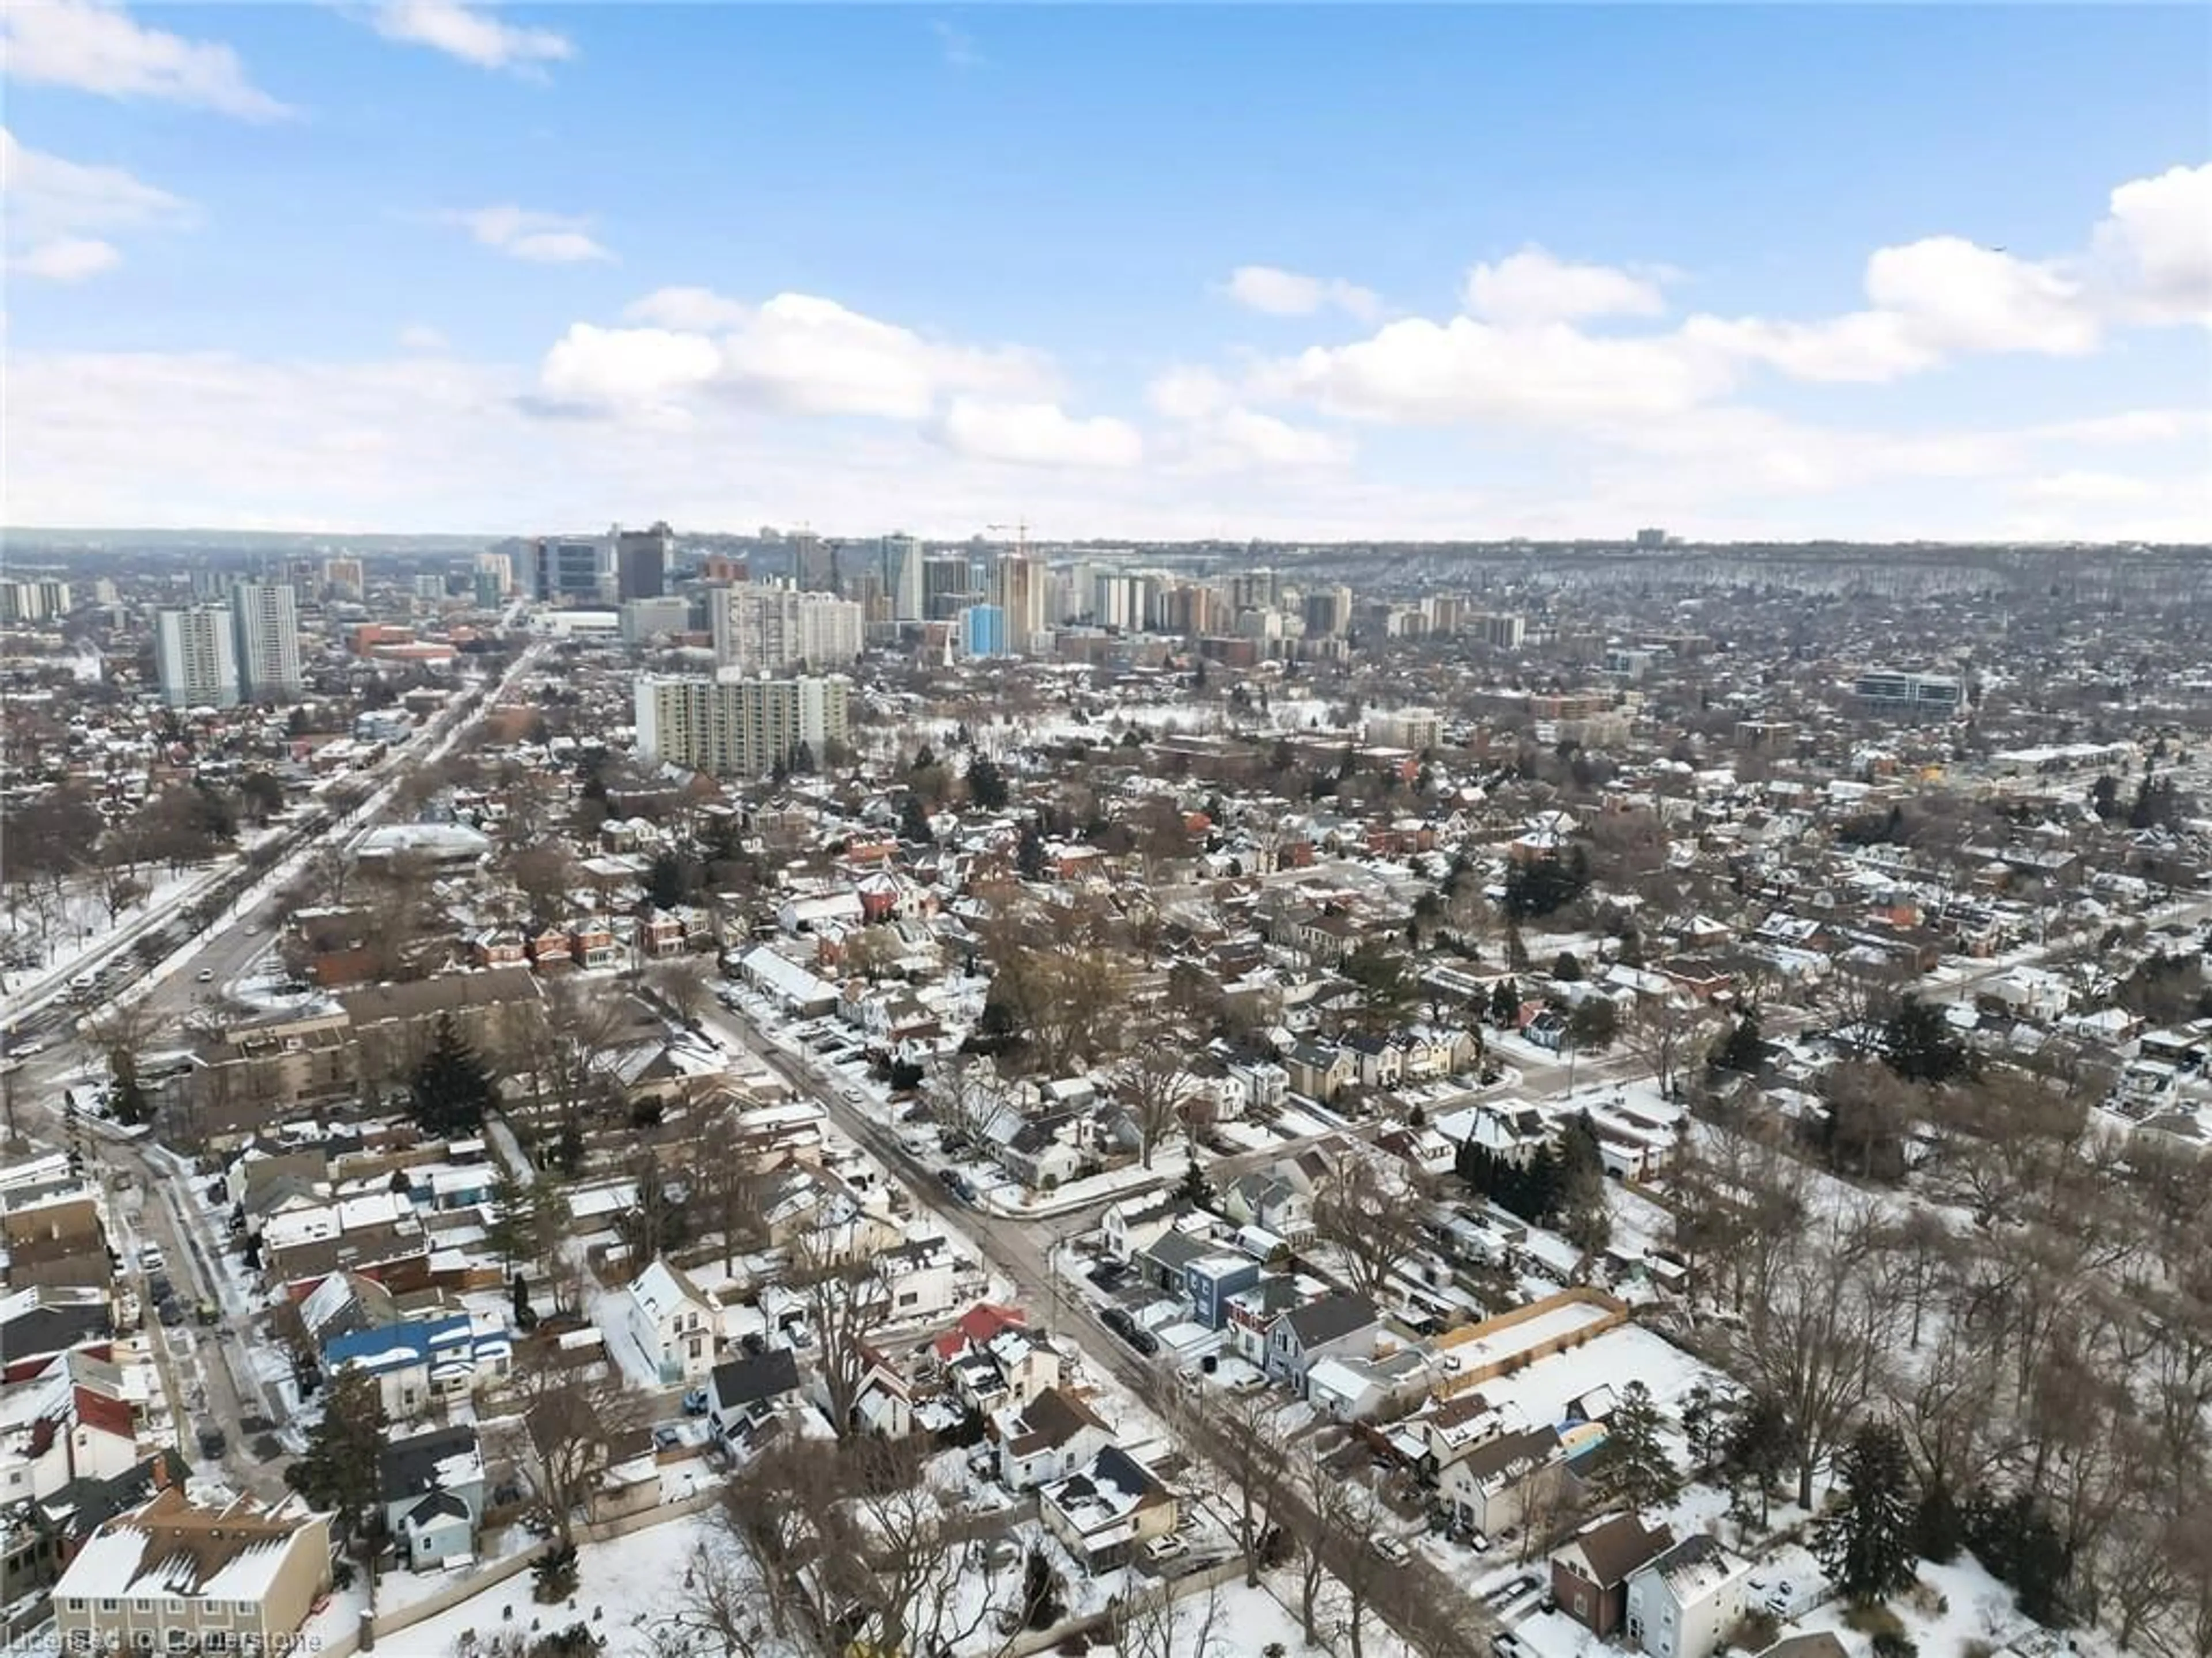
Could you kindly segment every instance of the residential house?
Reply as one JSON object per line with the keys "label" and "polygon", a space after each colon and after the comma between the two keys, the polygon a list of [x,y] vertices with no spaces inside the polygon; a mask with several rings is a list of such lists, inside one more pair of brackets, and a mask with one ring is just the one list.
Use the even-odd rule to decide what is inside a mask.
{"label": "residential house", "polygon": [[797,1397],[800,1382],[794,1357],[791,1350],[779,1346],[714,1366],[708,1387],[708,1421],[717,1436],[733,1446],[744,1442],[776,1412],[783,1402]]}
{"label": "residential house", "polygon": [[1306,1397],[1319,1413],[1340,1421],[1368,1422],[1393,1419],[1419,1406],[1428,1393],[1433,1376],[1427,1356],[1417,1349],[1406,1349],[1377,1359],[1352,1356],[1324,1357],[1307,1370]]}
{"label": "residential house", "polygon": [[102,1525],[84,1544],[55,1586],[52,1602],[62,1649],[227,1653],[272,1653],[306,1648],[303,1628],[332,1582],[328,1519],[292,1502],[270,1509],[243,1497],[221,1506],[200,1506],[173,1486]]}
{"label": "residential house", "polygon": [[458,1424],[388,1442],[379,1453],[379,1476],[386,1527],[403,1564],[417,1571],[462,1561],[473,1554],[484,1507],[485,1471],[475,1426]]}
{"label": "residential house", "polygon": [[1710,1658],[1746,1612],[1751,1567],[1711,1536],[1694,1533],[1653,1558],[1630,1575],[1626,1593],[1624,1623],[1628,1640],[1650,1658]]}
{"label": "residential house", "polygon": [[1304,1042],[1294,1046],[1285,1058],[1285,1066],[1291,1090],[1322,1103],[1332,1101],[1356,1079],[1357,1066],[1353,1056],[1338,1046],[1317,1042]]}
{"label": "residential house", "polygon": [[657,1257],[628,1287],[625,1313],[629,1334],[662,1386],[697,1383],[713,1369],[716,1354],[717,1319],[714,1305],[686,1275]]}
{"label": "residential house", "polygon": [[1324,1358],[1349,1355],[1371,1358],[1381,1331],[1375,1305],[1364,1297],[1334,1291],[1280,1314],[1269,1327],[1265,1358],[1267,1374],[1304,1394],[1308,1371]]}
{"label": "residential house", "polygon": [[1117,1260],[1128,1263],[1152,1246],[1188,1212],[1188,1206],[1172,1197],[1117,1199],[1103,1212],[1100,1224],[1105,1253]]}
{"label": "residential house", "polygon": [[507,1376],[512,1365],[512,1342],[505,1329],[489,1323],[480,1328],[470,1314],[463,1312],[413,1319],[380,1327],[363,1328],[334,1337],[322,1345],[322,1367],[331,1376],[349,1370],[364,1370],[376,1380],[387,1418],[402,1423],[431,1408],[434,1404],[461,1397]]}
{"label": "residential house", "polygon": [[1226,1061],[1224,1070],[1243,1089],[1247,1109],[1266,1110],[1281,1106],[1285,1102],[1292,1083],[1285,1067],[1265,1059]]}
{"label": "residential house", "polygon": [[1025,1403],[1007,1405],[993,1419],[992,1430],[999,1444],[999,1478],[1008,1489],[1020,1493],[1066,1479],[1112,1442],[1111,1430],[1081,1398],[1056,1386],[1044,1389]]}
{"label": "residential house", "polygon": [[1230,1298],[1257,1284],[1262,1269],[1258,1260],[1241,1252],[1217,1250],[1186,1264],[1182,1288],[1196,1321],[1210,1330],[1221,1330],[1228,1321]]}
{"label": "residential house", "polygon": [[1522,1524],[1529,1509],[1571,1491],[1575,1477],[1565,1466],[1559,1432],[1549,1425],[1498,1434],[1470,1445],[1437,1470],[1436,1481],[1439,1498],[1472,1527],[1489,1534]]}
{"label": "residential house", "polygon": [[1043,1486],[1038,1493],[1040,1518],[1092,1576],[1127,1564],[1144,1544],[1174,1530],[1177,1515],[1176,1501],[1152,1473],[1116,1445],[1101,1448],[1085,1466],[1062,1479]]}
{"label": "residential house", "polygon": [[986,1303],[972,1309],[955,1329],[933,1344],[944,1369],[946,1386],[968,1410],[987,1416],[1007,1406],[1024,1406],[1042,1392],[1060,1384],[1063,1370],[1060,1354],[1042,1333],[1030,1330],[1018,1319]]}
{"label": "residential house", "polygon": [[1083,1162],[1078,1142],[1081,1119],[1073,1111],[1050,1112],[1024,1121],[999,1149],[1000,1161],[1012,1176],[1036,1191],[1050,1191],[1075,1179]]}
{"label": "residential house", "polygon": [[1340,1047],[1353,1060],[1356,1079],[1361,1086],[1370,1089],[1395,1089],[1405,1080],[1405,1051],[1392,1037],[1356,1033],[1345,1037]]}
{"label": "residential house", "polygon": [[1672,1546],[1674,1536],[1665,1525],[1647,1525],[1634,1514],[1616,1514],[1591,1521],[1552,1553],[1550,1559],[1553,1594],[1560,1612],[1601,1638],[1609,1637],[1626,1620],[1626,1586],[1630,1576]]}
{"label": "residential house", "polygon": [[603,919],[594,917],[570,922],[567,930],[570,957],[576,965],[589,969],[612,968],[620,964],[622,952],[610,924]]}
{"label": "residential house", "polygon": [[1223,1212],[1241,1224],[1255,1225],[1295,1247],[1312,1236],[1314,1224],[1310,1193],[1304,1186],[1280,1175],[1259,1170],[1236,1177],[1220,1196]]}

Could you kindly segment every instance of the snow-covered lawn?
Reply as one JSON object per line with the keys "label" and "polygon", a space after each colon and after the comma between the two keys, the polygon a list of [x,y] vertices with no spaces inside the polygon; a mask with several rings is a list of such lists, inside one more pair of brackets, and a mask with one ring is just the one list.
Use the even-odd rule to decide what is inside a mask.
{"label": "snow-covered lawn", "polygon": [[1721,1374],[1646,1328],[1629,1323],[1608,1331],[1580,1346],[1533,1362],[1516,1372],[1484,1381],[1480,1390],[1493,1405],[1516,1404],[1531,1423],[1554,1423],[1564,1419],[1568,1403],[1602,1386],[1620,1387],[1632,1381],[1643,1381],[1662,1409],[1671,1411],[1699,1381],[1712,1386],[1723,1381]]}
{"label": "snow-covered lawn", "polygon": [[674,1612],[695,1548],[716,1524],[711,1515],[689,1516],[605,1543],[579,1546],[579,1589],[568,1602],[548,1607],[533,1600],[533,1576],[526,1570],[447,1611],[379,1641],[379,1649],[409,1655],[407,1658],[452,1658],[465,1632],[474,1631],[480,1641],[507,1627],[549,1632],[582,1621],[606,1641],[606,1658],[636,1658],[650,1647],[652,1624]]}

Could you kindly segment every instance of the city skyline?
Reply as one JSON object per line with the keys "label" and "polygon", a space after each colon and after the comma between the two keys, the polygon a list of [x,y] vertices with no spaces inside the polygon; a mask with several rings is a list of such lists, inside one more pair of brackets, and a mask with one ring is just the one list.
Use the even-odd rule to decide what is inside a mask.
{"label": "city skyline", "polygon": [[1655,522],[1697,538],[2212,538],[2212,228],[2208,17],[2194,11],[1142,11],[469,9],[435,0],[375,9],[95,8],[72,3],[18,7],[7,20],[10,516],[23,525],[523,533],[620,521],[962,537],[1020,516],[1043,538],[1616,537]]}

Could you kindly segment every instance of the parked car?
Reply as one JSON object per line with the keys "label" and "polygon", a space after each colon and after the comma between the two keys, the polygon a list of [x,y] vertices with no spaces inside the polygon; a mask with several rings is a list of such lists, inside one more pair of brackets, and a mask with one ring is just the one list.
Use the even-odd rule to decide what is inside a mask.
{"label": "parked car", "polygon": [[203,1458],[209,1460],[221,1459],[227,1448],[227,1436],[219,1427],[210,1424],[199,1427],[197,1436],[198,1444]]}
{"label": "parked car", "polygon": [[1134,1351],[1146,1357],[1154,1356],[1159,1351],[1160,1343],[1152,1332],[1139,1326],[1123,1309],[1109,1308],[1102,1316],[1102,1321]]}
{"label": "parked car", "polygon": [[197,1322],[203,1327],[212,1327],[219,1324],[221,1318],[220,1309],[214,1302],[203,1298],[195,1305],[194,1316]]}
{"label": "parked car", "polygon": [[699,1416],[707,1414],[710,1407],[710,1397],[706,1388],[697,1388],[688,1391],[682,1396],[681,1407],[686,1415]]}
{"label": "parked car", "polygon": [[1370,1538],[1370,1546],[1379,1558],[1393,1564],[1404,1564],[1412,1558],[1412,1552],[1403,1541],[1395,1537],[1383,1534],[1376,1534]]}
{"label": "parked car", "polygon": [[654,1429],[653,1432],[653,1441],[657,1450],[673,1450],[682,1444],[682,1435],[674,1426],[664,1425]]}
{"label": "parked car", "polygon": [[185,1317],[184,1309],[172,1298],[160,1302],[156,1308],[158,1321],[166,1327],[173,1327],[182,1323]]}
{"label": "parked car", "polygon": [[157,1243],[147,1242],[141,1245],[138,1251],[138,1259],[141,1268],[150,1272],[157,1272],[165,1266],[166,1259],[164,1252]]}

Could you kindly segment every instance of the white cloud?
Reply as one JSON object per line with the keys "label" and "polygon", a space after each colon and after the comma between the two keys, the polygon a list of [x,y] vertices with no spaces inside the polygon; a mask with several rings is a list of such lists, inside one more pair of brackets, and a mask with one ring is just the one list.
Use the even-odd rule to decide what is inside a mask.
{"label": "white cloud", "polygon": [[1464,307],[1473,316],[1506,325],[1523,325],[1606,316],[1650,317],[1663,314],[1667,305],[1655,280],[1613,267],[1561,261],[1541,247],[1532,245],[1496,264],[1478,264],[1468,272],[1464,287]]}
{"label": "white cloud", "polygon": [[2124,184],[2111,193],[2109,215],[2094,234],[2092,256],[2124,316],[2148,322],[2212,322],[2212,163],[2193,167],[2176,167],[2161,174]]}
{"label": "white cloud", "polygon": [[1138,465],[1143,458],[1142,439],[1135,428],[1123,421],[1104,416],[1076,419],[1050,403],[1001,404],[963,397],[953,399],[936,432],[946,446],[969,459],[1038,467],[1128,468]]}
{"label": "white cloud", "polygon": [[[831,533],[872,533],[886,500],[921,535],[962,536],[976,528],[979,500],[1006,498],[1004,462],[969,458],[933,425],[818,423],[774,417],[731,398],[694,397],[683,422],[545,421],[527,415],[525,374],[443,355],[366,362],[253,361],[223,354],[43,353],[10,352],[10,395],[41,416],[9,428],[10,518],[23,524],[528,532],[550,523],[667,516],[674,522],[736,527],[809,518]],[[1630,422],[1602,442],[1553,443],[1487,483],[1478,464],[1447,489],[1320,466],[1237,472],[1188,465],[1175,445],[1139,445],[1137,465],[1040,464],[1020,478],[1020,505],[1047,533],[1127,537],[1258,535],[1309,540],[1488,534],[1601,535],[1637,521],[1674,522],[1695,535],[2202,538],[2212,534],[2193,411],[2120,411],[2087,417],[2077,432],[2047,426],[2012,432],[1857,433],[1799,426],[1759,411],[1710,409],[1674,422]],[[2075,470],[2142,477],[2154,492],[2136,501],[2083,502],[2033,494],[2033,482]],[[1009,446],[990,405],[1024,400],[972,398],[961,431],[979,452]],[[1066,448],[1050,416],[1011,424],[1031,456]],[[1127,455],[1132,438],[1109,428],[1071,446]]]}
{"label": "white cloud", "polygon": [[120,252],[112,243],[93,239],[63,237],[33,245],[27,252],[9,257],[7,269],[24,275],[61,282],[73,282],[106,272],[122,263]]}
{"label": "white cloud", "polygon": [[2027,493],[2040,499],[2094,503],[2138,501],[2156,495],[2156,484],[2142,477],[2106,471],[2074,470],[2042,476],[2029,481]]}
{"label": "white cloud", "polygon": [[562,405],[635,410],[666,409],[675,398],[710,384],[721,370],[720,355],[713,342],[700,336],[657,329],[607,329],[579,322],[550,349],[540,370],[540,386],[547,397]]}
{"label": "white cloud", "polygon": [[1240,305],[1267,314],[1284,317],[1309,316],[1332,307],[1362,320],[1370,320],[1381,313],[1379,300],[1372,291],[1342,279],[1315,277],[1270,266],[1248,265],[1236,269],[1224,288],[1228,295]]}
{"label": "white cloud", "polygon": [[478,67],[535,75],[546,64],[567,61],[575,56],[573,42],[556,31],[512,26],[455,0],[386,0],[368,14],[376,32],[391,40],[425,46]]}
{"label": "white cloud", "polygon": [[5,128],[0,128],[0,192],[9,203],[4,237],[8,267],[26,276],[66,282],[82,280],[111,270],[121,262],[120,251],[101,234],[140,228],[182,227],[195,216],[191,204],[116,167],[77,163],[21,144]]}
{"label": "white cloud", "polygon": [[753,316],[753,307],[701,286],[663,288],[629,305],[624,311],[626,319],[676,329],[705,332],[740,326]]}
{"label": "white cloud", "polygon": [[1170,420],[1190,421],[1217,414],[1236,400],[1231,386],[1216,372],[1204,367],[1176,367],[1155,378],[1146,389],[1147,402],[1157,412]]}
{"label": "white cloud", "polygon": [[1689,347],[1713,352],[1720,358],[1759,361],[1794,379],[1826,382],[1884,382],[1926,369],[1937,361],[1936,354],[1913,337],[1902,319],[1893,313],[1862,311],[1808,324],[1752,318],[1728,319],[1702,315],[1687,319],[1679,337]]}
{"label": "white cloud", "polygon": [[1318,467],[1342,465],[1352,459],[1352,446],[1337,435],[1294,425],[1276,417],[1241,406],[1228,409],[1199,428],[1199,457],[1205,464],[1242,467]]}
{"label": "white cloud", "polygon": [[2054,270],[1953,235],[1880,249],[1870,257],[1865,271],[1865,291],[1875,311],[1897,317],[1910,337],[1932,353],[2026,352],[2074,356],[2095,349],[2100,334],[2097,320],[2084,305],[2082,287]]}
{"label": "white cloud", "polygon": [[25,82],[62,86],[118,100],[145,99],[202,107],[255,122],[281,119],[295,112],[252,84],[234,49],[223,44],[196,41],[138,24],[123,8],[91,0],[26,0],[0,9],[0,66],[8,76]]}
{"label": "white cloud", "polygon": [[1563,323],[1509,330],[1462,317],[1443,324],[1413,318],[1390,324],[1367,340],[1337,348],[1316,348],[1261,370],[1255,381],[1264,391],[1304,398],[1331,412],[1376,421],[1419,423],[1508,422],[1565,425],[1673,416],[1706,401],[1729,387],[1728,368],[1709,354],[1688,350],[1668,337],[1616,338],[1586,336]]}
{"label": "white cloud", "polygon": [[946,395],[967,392],[1000,402],[1047,402],[1057,394],[1057,379],[1046,358],[1019,348],[985,348],[939,341],[817,296],[783,293],[755,307],[696,288],[660,290],[630,307],[631,316],[696,325],[608,330],[579,324],[547,361],[544,390],[557,402],[615,404],[659,400],[708,389],[748,404],[800,414],[866,416],[910,422],[927,421]]}
{"label": "white cloud", "polygon": [[531,211],[511,204],[445,214],[445,221],[464,227],[481,244],[526,262],[549,264],[570,264],[614,260],[615,255],[590,235],[588,219]]}
{"label": "white cloud", "polygon": [[435,327],[420,324],[410,324],[398,330],[398,341],[404,350],[422,353],[441,353],[448,349],[449,343],[445,335]]}
{"label": "white cloud", "polygon": [[1206,471],[1240,470],[1243,468],[1337,465],[1351,459],[1351,445],[1335,435],[1299,427],[1243,404],[1228,382],[1209,368],[1177,367],[1155,378],[1146,389],[1147,402],[1155,411],[1178,427],[1182,451],[1192,466]]}

